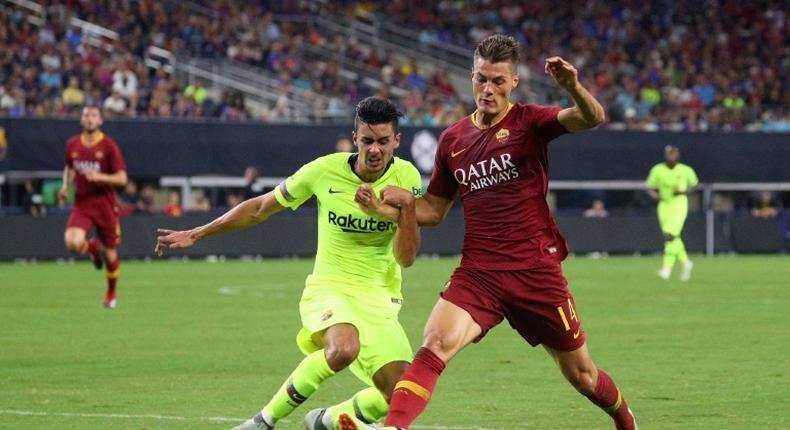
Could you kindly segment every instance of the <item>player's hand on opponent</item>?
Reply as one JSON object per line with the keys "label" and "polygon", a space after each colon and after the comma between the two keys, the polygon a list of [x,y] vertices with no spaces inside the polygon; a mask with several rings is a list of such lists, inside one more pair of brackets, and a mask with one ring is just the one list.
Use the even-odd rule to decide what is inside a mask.
{"label": "player's hand on opponent", "polygon": [[177,231],[165,229],[157,229],[158,236],[155,251],[158,256],[162,256],[165,248],[172,249],[187,248],[192,246],[196,241],[191,231]]}
{"label": "player's hand on opponent", "polygon": [[400,187],[389,185],[382,189],[382,202],[389,205],[401,208],[405,205],[412,205],[415,199],[413,193]]}
{"label": "player's hand on opponent", "polygon": [[561,87],[567,90],[574,88],[578,83],[578,73],[577,69],[565,60],[558,56],[554,56],[547,59],[544,67],[545,73],[551,76],[557,83]]}
{"label": "player's hand on opponent", "polygon": [[367,214],[372,216],[386,218],[392,220],[397,221],[399,214],[399,209],[382,202],[376,194],[371,185],[367,183],[363,183],[358,188],[355,194],[355,200],[363,211]]}

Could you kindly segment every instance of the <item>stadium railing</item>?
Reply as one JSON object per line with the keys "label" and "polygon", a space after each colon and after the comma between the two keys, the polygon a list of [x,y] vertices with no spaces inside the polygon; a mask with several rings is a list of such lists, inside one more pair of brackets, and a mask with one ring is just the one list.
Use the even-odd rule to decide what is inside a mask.
{"label": "stadium railing", "polygon": [[392,51],[400,63],[407,63],[412,56],[424,69],[428,76],[438,67],[444,67],[450,80],[462,98],[466,100],[472,101],[471,88],[469,84],[469,67],[461,67],[450,63],[446,63],[430,53],[425,53],[414,49],[414,45],[396,43],[382,38],[375,26],[343,16],[329,19],[318,16],[313,19],[319,27],[336,34],[357,38],[361,43],[373,45],[377,48]]}
{"label": "stadium railing", "polygon": [[[106,49],[105,42],[110,41],[110,42],[117,41],[119,37],[118,33],[106,28],[80,19],[72,16],[69,20],[68,24],[72,27],[79,28],[89,44],[97,48]],[[45,22],[44,17],[44,8],[38,3],[28,0],[5,0],[5,2],[19,6],[28,10],[30,13],[27,18],[30,23],[36,26],[40,26]]]}
{"label": "stadium railing", "polygon": [[[780,182],[742,182],[734,183],[714,182],[700,184],[698,190],[702,196],[701,208],[705,215],[705,253],[710,256],[714,255],[717,248],[715,230],[718,213],[731,211],[718,211],[714,206],[714,196],[719,193],[766,191],[779,192],[790,192],[790,183]],[[246,186],[246,180],[240,176],[208,175],[197,176],[164,176],[159,179],[159,186],[163,188],[177,188],[180,192],[183,206],[191,202],[193,190],[197,188],[203,189],[218,188],[242,188]],[[598,190],[613,191],[638,191],[647,189],[644,182],[631,180],[575,181],[556,180],[549,183],[550,191]],[[62,171],[8,171],[0,174],[0,186],[18,186],[28,179],[60,180],[62,176]],[[253,189],[273,189],[286,178],[283,177],[259,177],[253,185]],[[8,206],[8,202],[0,194],[0,207]],[[426,185],[429,177],[424,177],[423,181]]]}
{"label": "stadium railing", "polygon": [[[398,46],[403,47],[410,53],[418,52],[428,56],[431,62],[438,60],[446,63],[453,84],[458,88],[465,90],[468,86],[468,75],[471,67],[470,48],[435,40],[425,40],[420,38],[419,32],[377,17],[373,15],[357,15],[353,18],[345,17],[342,18],[354,22],[356,26],[364,28],[366,26],[375,30],[376,37]],[[530,88],[533,92],[533,101],[540,102],[546,102],[548,93],[555,87],[554,82],[549,78],[541,74],[532,73],[527,76],[522,76],[522,79],[528,79]]]}
{"label": "stadium railing", "polygon": [[[295,123],[303,123],[319,121],[332,121],[336,117],[326,110],[330,100],[327,96],[308,91],[285,87],[280,81],[268,75],[260,69],[234,64],[226,60],[206,59],[176,56],[171,52],[162,48],[152,46],[147,49],[144,61],[147,66],[155,69],[162,68],[170,73],[175,73],[189,81],[199,78],[220,89],[230,89],[241,92],[245,97],[245,102],[253,112],[262,112],[267,110],[283,96],[287,97],[291,117]],[[348,112],[342,112],[335,115],[343,118],[347,118]]]}

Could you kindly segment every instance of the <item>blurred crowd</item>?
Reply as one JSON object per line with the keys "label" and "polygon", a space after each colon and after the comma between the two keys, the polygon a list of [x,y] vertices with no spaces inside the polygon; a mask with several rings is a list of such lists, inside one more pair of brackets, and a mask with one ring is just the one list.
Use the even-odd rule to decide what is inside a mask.
{"label": "blurred crowd", "polygon": [[204,83],[198,79],[191,83],[180,82],[162,69],[149,69],[143,61],[141,53],[143,38],[122,38],[112,43],[107,40],[93,44],[80,28],[67,25],[77,8],[72,2],[64,3],[52,2],[46,9],[45,20],[37,25],[32,24],[27,10],[21,7],[0,10],[0,81],[0,114],[12,117],[30,116],[39,117],[64,117],[75,116],[83,105],[89,104],[102,107],[106,117],[135,117],[190,118],[213,117],[231,120],[245,118],[242,94],[227,92],[220,101],[208,98]]}
{"label": "blurred crowd", "polygon": [[[635,0],[571,1],[534,0],[527,2],[512,0],[461,2],[438,0],[351,3],[356,13],[377,16],[416,32],[425,47],[441,42],[470,47],[493,32],[514,35],[522,44],[524,65],[522,75],[543,73],[544,58],[553,54],[562,56],[579,68],[585,85],[608,109],[610,123],[622,128],[648,130],[741,130],[790,131],[790,26],[786,1],[774,0],[639,1]],[[549,101],[568,105],[571,101],[561,92],[554,91]]]}
{"label": "blurred crowd", "polygon": [[[459,103],[455,90],[441,69],[428,76],[413,60],[400,65],[391,53],[380,53],[370,47],[338,36],[322,35],[304,19],[306,12],[289,3],[261,5],[247,2],[237,9],[225,1],[213,2],[211,6],[172,1],[118,2],[106,0],[91,2],[51,2],[45,9],[43,23],[31,24],[29,11],[19,6],[0,11],[0,45],[4,48],[0,63],[0,114],[11,116],[60,117],[73,116],[83,104],[101,105],[109,117],[214,118],[232,121],[257,120],[285,123],[295,120],[287,96],[289,88],[327,96],[329,114],[340,111],[347,119],[350,106],[372,94],[398,99],[389,88],[399,88],[407,115],[404,119],[405,124],[445,125],[464,115],[468,107]],[[228,61],[263,69],[280,82],[282,93],[277,102],[253,115],[246,106],[243,93],[226,91],[216,101],[202,80],[180,81],[162,69],[148,68],[144,60],[148,46],[162,47],[179,55]],[[359,61],[372,71],[382,74],[385,85],[373,86],[366,84],[364,72],[351,81],[342,73],[341,64],[351,59]],[[103,39],[93,44],[79,28],[68,24],[72,16],[117,32],[118,40]],[[307,44],[325,53],[325,60],[307,58],[304,48]],[[276,22],[274,12],[289,17]]]}
{"label": "blurred crowd", "polygon": [[[13,6],[0,12],[0,115],[58,117],[71,115],[85,102],[102,106],[108,114],[122,117],[217,118],[230,121],[255,120],[286,123],[295,120],[286,95],[290,89],[326,95],[329,113],[343,111],[371,93],[393,98],[403,107],[406,125],[444,126],[470,113],[472,106],[462,101],[442,66],[426,68],[413,58],[404,59],[367,41],[328,33],[311,22],[310,16],[354,15],[391,22],[416,34],[425,52],[440,44],[452,44],[468,49],[487,35],[500,31],[516,36],[523,46],[522,76],[542,76],[545,57],[560,54],[579,68],[583,82],[609,110],[609,127],[645,130],[741,130],[790,131],[790,49],[787,44],[790,28],[782,1],[759,0],[744,2],[732,0],[639,2],[632,0],[558,2],[502,0],[459,2],[440,0],[378,2],[346,1],[335,2],[229,1],[190,2],[141,0],[133,2],[104,0],[88,2],[54,0],[45,7],[43,23],[32,24],[25,9]],[[211,91],[204,82],[179,80],[162,69],[147,68],[143,60],[148,46],[158,46],[180,55],[230,61],[256,68],[278,80],[284,92],[278,101],[258,112],[250,112],[241,93]],[[120,38],[96,47],[75,27],[68,25],[72,16],[117,32]],[[571,101],[551,83],[545,85],[549,102],[570,105]],[[513,98],[530,102],[533,89],[524,81]]]}

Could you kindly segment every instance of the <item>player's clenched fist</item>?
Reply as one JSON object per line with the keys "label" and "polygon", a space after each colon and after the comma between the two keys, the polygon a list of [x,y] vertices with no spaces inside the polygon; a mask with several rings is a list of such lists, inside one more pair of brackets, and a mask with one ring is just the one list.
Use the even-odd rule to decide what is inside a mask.
{"label": "player's clenched fist", "polygon": [[382,201],[386,204],[398,207],[409,205],[414,203],[414,197],[413,193],[400,187],[390,185],[385,187],[384,187],[381,193]]}
{"label": "player's clenched fist", "polygon": [[569,89],[574,87],[578,82],[578,70],[568,62],[560,57],[555,56],[547,59],[544,70],[546,74],[549,74],[562,88]]}

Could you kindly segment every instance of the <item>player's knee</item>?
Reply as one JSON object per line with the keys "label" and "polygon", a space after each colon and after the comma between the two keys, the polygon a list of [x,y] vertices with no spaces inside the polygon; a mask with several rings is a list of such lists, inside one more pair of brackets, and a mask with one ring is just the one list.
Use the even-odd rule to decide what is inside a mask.
{"label": "player's knee", "polygon": [[592,369],[578,368],[574,368],[565,372],[565,375],[568,381],[573,385],[576,390],[585,395],[590,395],[594,394],[596,386],[596,376]]}
{"label": "player's knee", "polygon": [[355,342],[350,342],[346,343],[341,343],[325,347],[325,354],[329,367],[336,372],[349,366],[358,356],[360,349],[359,343]]}
{"label": "player's knee", "polygon": [[65,240],[65,245],[67,249],[69,252],[78,253],[80,250],[82,246],[82,241],[79,241],[72,238],[67,237]]}
{"label": "player's knee", "polygon": [[454,355],[460,341],[460,337],[437,330],[427,329],[424,335],[424,341],[423,346],[428,349],[442,359],[446,361]]}
{"label": "player's knee", "polygon": [[107,261],[111,262],[117,259],[118,257],[117,253],[115,249],[116,248],[103,248],[102,253],[102,255],[105,261]]}

